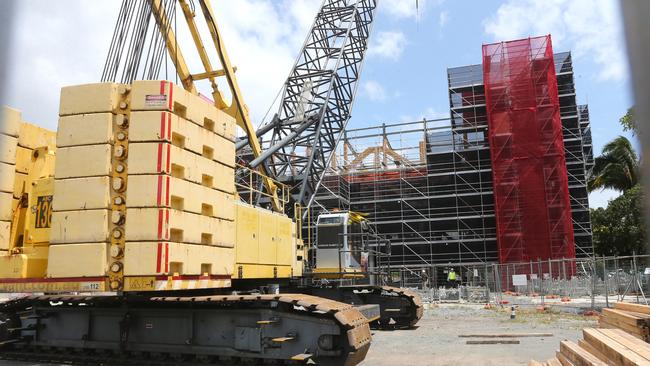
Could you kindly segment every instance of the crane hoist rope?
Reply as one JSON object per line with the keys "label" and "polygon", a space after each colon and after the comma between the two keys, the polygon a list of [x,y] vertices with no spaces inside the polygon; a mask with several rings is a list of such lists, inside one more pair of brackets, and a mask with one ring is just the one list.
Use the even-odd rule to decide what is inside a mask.
{"label": "crane hoist rope", "polygon": [[[180,0],[149,0],[145,1],[123,0],[121,8],[102,76],[102,81],[118,81],[128,83],[136,79],[137,75],[141,74],[143,79],[155,78],[161,72],[163,60],[170,60],[184,88],[194,94],[199,94],[194,81],[208,80],[211,86],[214,105],[235,118],[236,122],[244,131],[255,158],[263,154],[257,135],[235,75],[235,68],[232,66],[209,2],[205,0],[197,0],[205,21],[206,26],[220,62],[222,69],[217,70],[213,68],[200,31],[195,20],[197,13],[194,1]],[[181,6],[183,15],[201,61],[204,71],[196,73],[191,73],[185,58],[185,54],[179,45],[175,28],[176,4]],[[273,210],[284,213],[284,205],[278,193],[278,187],[266,165],[256,166]],[[228,103],[221,92],[216,81],[218,77],[225,77],[233,99]],[[155,21],[152,27],[149,20],[152,16]],[[145,46],[148,39],[149,47],[145,54]],[[165,48],[169,57],[165,58]]]}

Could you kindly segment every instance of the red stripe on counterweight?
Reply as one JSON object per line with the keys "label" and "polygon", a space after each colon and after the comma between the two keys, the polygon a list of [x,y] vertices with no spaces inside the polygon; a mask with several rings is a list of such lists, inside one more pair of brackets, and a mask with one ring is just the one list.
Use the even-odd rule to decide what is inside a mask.
{"label": "red stripe on counterweight", "polygon": [[169,224],[169,209],[167,209],[166,212],[166,217],[165,221],[166,225],[166,239],[169,240],[170,233]]}
{"label": "red stripe on counterweight", "polygon": [[160,175],[158,176],[157,193],[157,206],[160,206],[161,202],[162,188],[162,175]]}
{"label": "red stripe on counterweight", "polygon": [[163,112],[161,113],[160,130],[160,136],[164,141],[166,133],[165,132],[165,112]]}
{"label": "red stripe on counterweight", "polygon": [[168,130],[167,134],[169,138],[170,142],[171,140],[171,113],[167,113],[167,124]]}
{"label": "red stripe on counterweight", "polygon": [[169,276],[159,275],[154,278],[158,281],[179,280],[227,280],[231,279],[231,275],[211,275],[207,276],[195,275],[170,276]]}
{"label": "red stripe on counterweight", "polygon": [[173,85],[170,81],[169,83],[169,109],[172,110],[173,102]]}
{"label": "red stripe on counterweight", "polygon": [[[161,271],[162,249],[162,243],[158,243],[157,249],[156,268],[157,273]],[[162,145],[160,142],[158,148],[158,153],[157,172],[159,173],[161,169],[162,161]],[[160,175],[158,178],[158,184],[157,203],[159,207],[161,199],[162,182],[162,178]],[[163,140],[165,136],[164,129],[164,111],[161,115],[161,137]],[[165,94],[165,82],[161,80],[160,85],[160,93],[161,95]],[[161,227],[160,221],[158,230],[160,233]],[[160,235],[157,236],[160,238]]]}
{"label": "red stripe on counterweight", "polygon": [[157,165],[157,172],[161,172],[162,162],[162,153],[163,145],[164,144],[160,143],[158,145]]}
{"label": "red stripe on counterweight", "polygon": [[162,229],[163,223],[163,211],[160,207],[158,210],[158,239],[163,239],[162,235],[163,227]]}
{"label": "red stripe on counterweight", "polygon": [[168,243],[165,243],[165,272],[169,272],[169,247]]}
{"label": "red stripe on counterweight", "polygon": [[167,144],[167,173],[170,173],[170,149],[171,145],[169,144]]}
{"label": "red stripe on counterweight", "polygon": [[168,175],[166,178],[166,206],[169,206],[170,202],[170,178]]}
{"label": "red stripe on counterweight", "polygon": [[161,263],[162,247],[162,243],[158,243],[157,250],[157,256],[156,271],[158,274],[161,270]]}

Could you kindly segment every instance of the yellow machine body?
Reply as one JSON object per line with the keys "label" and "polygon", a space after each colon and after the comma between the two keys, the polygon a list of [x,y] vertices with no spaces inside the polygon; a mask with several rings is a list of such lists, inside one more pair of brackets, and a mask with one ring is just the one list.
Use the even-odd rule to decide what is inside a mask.
{"label": "yellow machine body", "polygon": [[[62,88],[56,144],[49,142],[38,145],[58,148],[53,172],[48,175],[49,183],[32,180],[32,185],[25,185],[23,205],[18,209],[18,200],[0,199],[0,208],[7,216],[0,216],[0,264],[0,292],[154,291],[230,287],[232,279],[275,279],[301,275],[306,254],[294,222],[282,213],[288,200],[285,187],[271,179],[263,164],[255,172],[274,211],[239,204],[235,184],[235,125],[245,133],[255,158],[261,154],[261,147],[209,2],[199,2],[221,69],[213,68],[195,19],[197,13],[184,1],[179,1],[204,71],[191,73],[164,8],[160,0],[153,0],[150,6],[182,86],[178,87],[167,81],[134,81],[131,85],[111,83],[81,85]],[[51,227],[44,231],[39,228],[38,201],[45,191],[51,192],[53,206]],[[18,138],[14,112],[0,130],[10,141]],[[194,82],[207,80],[212,88],[212,103],[199,95]],[[228,104],[216,83],[217,78],[226,78],[232,99]],[[0,153],[12,163],[22,151],[18,149]],[[15,233],[10,240],[1,229]]]}
{"label": "yellow machine body", "polygon": [[236,203],[236,266],[233,278],[242,279],[267,278],[288,278],[292,276],[296,247],[295,226],[291,220],[284,215],[242,203]]}
{"label": "yellow machine body", "polygon": [[49,236],[51,211],[55,149],[56,151],[55,133],[22,120],[21,112],[4,106],[2,110],[2,127],[0,137],[3,141],[0,161],[2,188],[0,194],[0,215],[4,221],[0,221],[0,278],[7,279],[40,278],[44,276],[47,263],[47,248]]}
{"label": "yellow machine body", "polygon": [[[97,101],[104,99],[108,105],[120,104],[119,87],[107,87],[100,83],[94,88],[79,86],[83,93],[62,96],[62,111],[70,107],[69,98],[80,98],[73,103],[78,110],[64,111],[70,115],[61,117],[57,139],[59,143],[59,161],[55,160],[55,132],[48,131],[50,139],[47,146],[34,147],[28,154],[16,154],[16,169],[27,173],[16,174],[16,190],[11,201],[10,236],[1,236],[0,267],[0,292],[30,292],[111,291],[112,259],[119,258],[122,265],[123,291],[155,291],[230,287],[232,279],[286,279],[302,275],[305,254],[294,221],[283,214],[239,202],[235,192],[228,193],[215,189],[206,191],[200,184],[189,185],[177,175],[179,169],[190,175],[197,163],[171,160],[168,178],[171,182],[171,200],[167,210],[183,219],[192,205],[215,211],[214,215],[228,217],[218,222],[228,226],[215,228],[215,236],[232,225],[232,238],[220,245],[192,245],[183,241],[197,234],[191,221],[181,221],[181,234],[171,229],[171,237],[163,243],[142,241],[126,243],[122,252],[116,254],[110,241],[85,242],[81,240],[90,235],[109,235],[113,223],[94,219],[97,213],[106,211],[110,220],[111,207],[104,210],[94,206],[103,200],[112,205],[111,184],[101,185],[102,180],[87,172],[88,178],[66,178],[71,166],[80,171],[99,169],[103,155],[93,156],[103,145],[85,145],[85,141],[102,141],[104,128],[99,128],[103,114],[112,115],[109,107],[97,106]],[[196,128],[195,122],[211,114],[219,133],[225,136],[233,131],[234,119],[179,87],[173,90],[174,102],[167,113],[177,118],[169,129],[179,128],[178,133],[168,133],[170,149],[206,151],[204,131]],[[144,201],[155,189],[155,182],[149,187],[145,176],[130,177],[125,195],[127,202]],[[142,128],[147,122],[146,113],[160,115],[158,111],[129,111],[132,123],[128,130],[132,140],[143,134]],[[137,209],[127,209],[126,236],[135,236],[146,229],[148,222],[145,216],[133,218]],[[234,163],[210,183],[222,190],[234,185]],[[229,148],[235,142],[219,138],[219,144],[209,156],[213,159],[222,159],[216,156]],[[97,125],[73,134],[75,126],[72,119],[82,115],[83,123]],[[146,265],[160,259],[161,253],[165,263],[158,271]],[[87,215],[75,225],[62,221],[76,215]],[[84,145],[77,147],[66,147],[72,135]],[[129,170],[139,169],[140,159],[129,163]],[[137,158],[135,142],[131,142],[130,153]],[[109,155],[114,156],[116,148],[107,143]],[[70,239],[69,244],[61,239],[63,230]],[[141,88],[149,88],[149,84],[158,82],[141,82]],[[99,113],[87,113],[93,109],[110,111]],[[143,181],[145,185],[136,185],[136,178]],[[168,98],[172,98],[170,82]],[[139,95],[137,87],[132,99]],[[116,180],[107,176],[106,182]]]}

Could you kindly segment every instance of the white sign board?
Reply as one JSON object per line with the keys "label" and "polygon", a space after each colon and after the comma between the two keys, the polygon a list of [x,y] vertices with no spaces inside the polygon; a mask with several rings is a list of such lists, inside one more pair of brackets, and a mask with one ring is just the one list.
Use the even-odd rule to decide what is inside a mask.
{"label": "white sign board", "polygon": [[537,274],[530,274],[530,279],[533,280],[537,279],[537,277],[538,279]]}
{"label": "white sign board", "polygon": [[644,275],[650,275],[650,268],[646,267],[644,271]]}
{"label": "white sign board", "polygon": [[514,286],[526,286],[527,284],[527,275],[523,274],[524,275],[512,275],[512,282]]}

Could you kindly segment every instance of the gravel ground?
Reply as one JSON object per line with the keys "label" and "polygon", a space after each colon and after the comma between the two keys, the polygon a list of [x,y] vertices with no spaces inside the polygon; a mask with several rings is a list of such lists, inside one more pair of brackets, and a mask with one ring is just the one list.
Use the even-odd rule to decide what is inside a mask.
{"label": "gravel ground", "polygon": [[[554,356],[561,340],[567,339],[574,340],[581,338],[581,328],[597,325],[595,318],[563,313],[538,313],[534,310],[517,311],[516,320],[511,320],[509,310],[486,310],[481,306],[444,304],[437,308],[426,310],[416,329],[412,330],[382,331],[374,331],[372,344],[363,366],[379,366],[482,365],[488,366],[527,365],[530,359],[545,360]],[[521,344],[499,345],[465,345],[466,339],[457,336],[470,333],[552,333],[553,337],[541,338],[519,338]]]}

